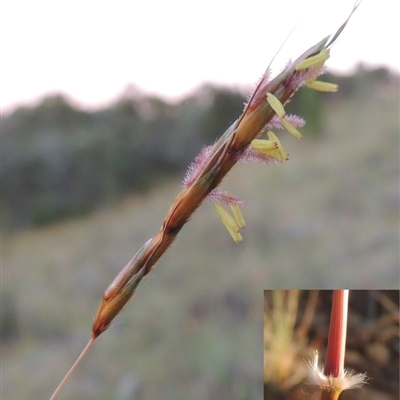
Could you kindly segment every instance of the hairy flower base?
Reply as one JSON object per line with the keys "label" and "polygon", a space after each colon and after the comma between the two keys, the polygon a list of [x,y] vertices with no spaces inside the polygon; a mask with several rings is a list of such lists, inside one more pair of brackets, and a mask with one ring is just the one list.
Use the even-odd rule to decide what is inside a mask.
{"label": "hairy flower base", "polygon": [[307,383],[319,386],[322,390],[340,393],[344,390],[351,389],[359,388],[366,383],[368,379],[365,373],[356,373],[352,371],[343,370],[341,376],[336,377],[332,376],[326,376],[323,371],[322,367],[318,365],[318,361],[319,357],[317,351],[315,351],[314,356],[312,360],[307,360],[306,362],[308,369],[308,377],[309,381]]}

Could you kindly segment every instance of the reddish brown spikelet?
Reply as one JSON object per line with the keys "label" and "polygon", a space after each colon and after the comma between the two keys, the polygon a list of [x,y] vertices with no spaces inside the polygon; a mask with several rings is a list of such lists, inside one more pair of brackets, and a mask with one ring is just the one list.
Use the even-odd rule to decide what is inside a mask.
{"label": "reddish brown spikelet", "polygon": [[[328,47],[332,44],[333,40],[327,45],[328,37],[309,49],[294,62],[290,63],[277,77],[269,81],[269,71],[264,74],[239,119],[233,124],[228,129],[212,147],[204,150],[197,160],[185,182],[185,187],[178,195],[168,211],[160,228],[156,235],[144,245],[117,277],[106,291],[96,316],[92,330],[93,336],[97,337],[108,328],[111,322],[132,296],[143,277],[149,273],[162,254],[168,249],[183,226],[208,195],[218,187],[224,177],[239,160],[254,139],[258,137],[270,123],[276,123],[276,113],[267,100],[267,94],[283,105],[289,100],[300,86],[308,81],[317,77],[328,52]],[[298,133],[285,116],[280,118],[283,125],[288,125],[292,132]],[[287,154],[281,151],[280,160],[287,159]],[[290,117],[298,125],[302,125],[300,120]],[[312,62],[304,64],[310,57]]]}

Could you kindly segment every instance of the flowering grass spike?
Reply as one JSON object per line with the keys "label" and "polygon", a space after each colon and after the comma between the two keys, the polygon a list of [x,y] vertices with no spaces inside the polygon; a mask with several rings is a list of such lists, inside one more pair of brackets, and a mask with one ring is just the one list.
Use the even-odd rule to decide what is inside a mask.
{"label": "flowering grass spike", "polygon": [[[170,207],[158,231],[153,238],[146,242],[138,252],[117,276],[105,292],[93,323],[90,344],[107,329],[132,296],[140,282],[151,270],[163,254],[171,245],[182,228],[206,198],[213,203],[220,218],[235,241],[239,243],[242,239],[240,231],[244,226],[244,220],[239,208],[244,201],[235,196],[217,189],[226,175],[237,162],[261,162],[267,164],[279,164],[289,158],[277,137],[271,130],[284,128],[296,137],[302,138],[296,127],[304,126],[304,120],[296,116],[287,116],[283,107],[301,86],[307,85],[312,87],[316,78],[324,72],[324,63],[329,55],[329,49],[346,25],[351,15],[340,27],[331,40],[327,37],[303,53],[296,61],[289,63],[279,75],[270,81],[270,68],[265,72],[248,101],[241,116],[233,123],[214,145],[204,148],[190,167],[183,184],[183,188]],[[220,205],[231,206],[232,215]],[[54,399],[65,379],[51,398]],[[352,12],[359,6],[357,2]],[[262,138],[266,132],[268,139]]]}

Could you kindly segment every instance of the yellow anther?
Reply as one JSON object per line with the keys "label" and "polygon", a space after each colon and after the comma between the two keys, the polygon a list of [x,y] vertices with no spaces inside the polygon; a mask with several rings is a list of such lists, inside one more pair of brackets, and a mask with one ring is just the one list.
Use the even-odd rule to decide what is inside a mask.
{"label": "yellow anther", "polygon": [[289,154],[285,152],[277,136],[271,131],[270,130],[267,134],[270,140],[275,142],[277,146],[276,150],[272,150],[268,153],[272,156],[282,162],[288,160],[288,158]]}
{"label": "yellow anther", "polygon": [[272,109],[273,109],[280,118],[284,118],[284,117],[286,114],[284,108],[282,104],[278,99],[277,97],[272,94],[268,92],[267,95],[267,100]]}
{"label": "yellow anther", "polygon": [[331,83],[327,82],[313,80],[309,80],[306,84],[307,87],[318,91],[325,92],[336,92],[338,89],[338,85],[336,84]]}
{"label": "yellow anther", "polygon": [[240,229],[242,229],[245,227],[245,223],[242,212],[241,211],[239,206],[235,205],[231,205],[230,207],[232,211],[234,217]]}
{"label": "yellow anther", "polygon": [[302,136],[298,130],[287,120],[283,118],[282,120],[281,118],[281,122],[285,129],[298,139],[302,139]]}
{"label": "yellow anther", "polygon": [[251,143],[251,147],[259,152],[268,154],[271,150],[276,150],[278,147],[276,141],[272,140],[258,139],[254,139]]}
{"label": "yellow anther", "polygon": [[279,140],[275,134],[271,130],[267,133],[269,140],[254,139],[251,143],[253,149],[259,152],[274,158],[282,162],[288,159],[288,154],[284,150]]}
{"label": "yellow anther", "polygon": [[234,241],[238,243],[242,241],[243,239],[239,231],[239,227],[237,222],[236,221],[223,207],[216,203],[214,203],[214,205],[219,216],[221,220],[227,229]]}
{"label": "yellow anther", "polygon": [[309,68],[316,67],[321,67],[329,57],[329,51],[327,48],[323,48],[319,53],[304,60],[298,63],[295,68],[297,71],[302,70]]}

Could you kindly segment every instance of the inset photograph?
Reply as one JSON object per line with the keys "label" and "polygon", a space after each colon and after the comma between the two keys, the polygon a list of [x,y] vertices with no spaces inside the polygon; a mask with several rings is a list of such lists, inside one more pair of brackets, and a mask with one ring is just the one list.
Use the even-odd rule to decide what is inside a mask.
{"label": "inset photograph", "polygon": [[264,290],[264,399],[273,400],[390,400],[399,398],[399,290]]}

